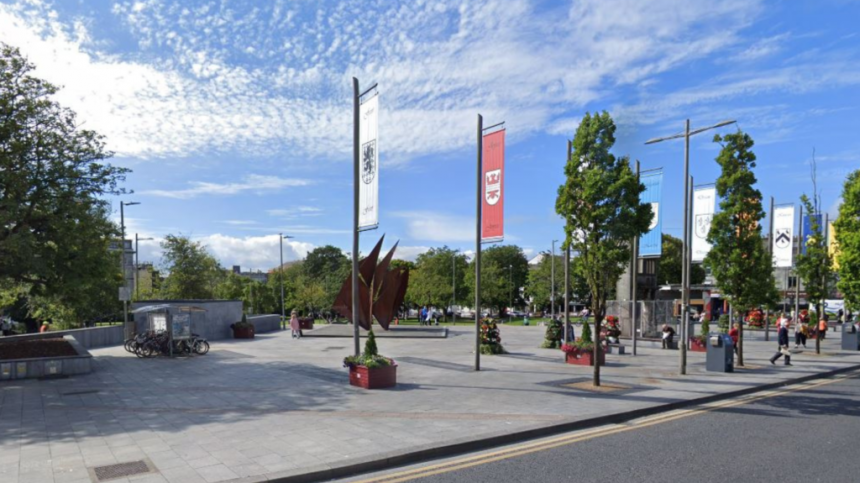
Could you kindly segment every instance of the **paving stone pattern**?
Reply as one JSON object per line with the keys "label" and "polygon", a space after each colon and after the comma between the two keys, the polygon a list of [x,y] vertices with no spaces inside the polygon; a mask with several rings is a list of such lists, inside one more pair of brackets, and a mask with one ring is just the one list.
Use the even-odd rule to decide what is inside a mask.
{"label": "paving stone pattern", "polygon": [[177,359],[139,359],[117,347],[93,349],[93,373],[68,379],[8,381],[0,383],[0,480],[4,483],[73,483],[92,482],[88,468],[147,459],[157,472],[111,481],[189,483],[227,481],[247,477],[249,481],[296,474],[486,437],[714,394],[860,364],[860,353],[839,352],[837,335],[823,343],[825,355],[819,356],[807,352],[793,356],[794,367],[772,366],[766,361],[775,348],[775,342],[751,341],[746,346],[748,368],[730,375],[704,372],[704,354],[690,352],[688,376],[677,376],[678,352],[641,348],[637,357],[608,355],[604,381],[629,388],[617,393],[596,393],[575,388],[577,383],[590,378],[591,368],[564,364],[561,351],[540,349],[543,327],[501,327],[503,341],[510,355],[482,357],[482,372],[472,372],[474,333],[467,327],[452,328],[448,339],[386,339],[378,341],[380,352],[399,361],[397,389],[371,392],[351,387],[341,361],[348,353],[352,341],[317,338],[291,339],[289,331],[258,335],[255,340],[215,342],[208,356]]}

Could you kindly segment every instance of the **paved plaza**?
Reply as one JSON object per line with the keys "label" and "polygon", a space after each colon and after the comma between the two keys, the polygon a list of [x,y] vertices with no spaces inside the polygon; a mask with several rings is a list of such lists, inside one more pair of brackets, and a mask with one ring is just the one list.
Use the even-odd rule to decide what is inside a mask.
{"label": "paved plaza", "polygon": [[448,339],[379,339],[379,351],[399,362],[397,389],[372,392],[351,387],[340,360],[352,350],[351,338],[291,338],[289,332],[258,335],[256,340],[215,342],[209,355],[184,359],[139,359],[118,347],[93,350],[94,373],[67,379],[0,382],[0,480],[4,483],[91,482],[91,468],[143,459],[154,470],[144,475],[110,481],[189,483],[231,481],[264,481],[388,458],[454,444],[714,395],[860,365],[860,354],[838,351],[838,332],[823,342],[822,356],[811,350],[793,356],[791,367],[767,362],[777,342],[746,341],[746,368],[730,374],[704,372],[704,353],[689,353],[688,376],[678,376],[678,352],[641,347],[638,355],[608,355],[603,382],[625,388],[611,394],[577,388],[576,383],[590,380],[591,368],[564,364],[561,351],[540,349],[544,327],[502,327],[501,336],[509,355],[482,357],[482,372],[472,372],[474,333],[467,327],[451,328]]}

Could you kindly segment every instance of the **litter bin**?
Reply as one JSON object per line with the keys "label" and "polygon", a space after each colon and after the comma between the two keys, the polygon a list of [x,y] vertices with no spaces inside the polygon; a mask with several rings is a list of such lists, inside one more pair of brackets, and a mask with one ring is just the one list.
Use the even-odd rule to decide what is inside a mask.
{"label": "litter bin", "polygon": [[713,335],[708,338],[706,349],[706,370],[714,372],[733,372],[734,366],[733,341],[728,335],[723,334],[721,335]]}
{"label": "litter bin", "polygon": [[841,350],[856,351],[860,350],[860,333],[853,323],[847,323],[843,325],[841,343]]}

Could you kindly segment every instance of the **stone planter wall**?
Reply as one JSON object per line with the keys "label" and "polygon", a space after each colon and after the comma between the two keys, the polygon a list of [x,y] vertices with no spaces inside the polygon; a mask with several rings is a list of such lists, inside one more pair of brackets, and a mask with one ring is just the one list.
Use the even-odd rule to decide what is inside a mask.
{"label": "stone planter wall", "polygon": [[[46,377],[56,377],[90,373],[92,369],[92,357],[87,350],[72,337],[67,335],[63,337],[77,352],[76,356],[6,360],[0,361],[0,381]],[[0,342],[1,351],[3,342]]]}

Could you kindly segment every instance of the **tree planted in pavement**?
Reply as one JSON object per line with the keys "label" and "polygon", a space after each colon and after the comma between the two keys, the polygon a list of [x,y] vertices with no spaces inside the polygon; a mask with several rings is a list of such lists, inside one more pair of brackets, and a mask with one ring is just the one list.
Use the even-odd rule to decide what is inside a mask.
{"label": "tree planted in pavement", "polygon": [[[641,203],[640,196],[645,189],[631,168],[628,157],[617,157],[610,152],[615,142],[615,123],[607,112],[599,114],[586,113],[577,129],[572,146],[573,150],[565,165],[566,182],[558,189],[556,212],[565,219],[565,238],[562,249],[569,246],[576,252],[581,263],[580,268],[589,288],[591,300],[591,310],[595,318],[594,360],[598,362],[601,349],[599,339],[600,326],[606,314],[607,296],[625,270],[631,256],[630,240],[647,232],[652,218],[651,203]],[[600,365],[594,364],[593,385],[600,386]]]}

